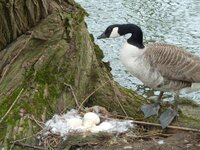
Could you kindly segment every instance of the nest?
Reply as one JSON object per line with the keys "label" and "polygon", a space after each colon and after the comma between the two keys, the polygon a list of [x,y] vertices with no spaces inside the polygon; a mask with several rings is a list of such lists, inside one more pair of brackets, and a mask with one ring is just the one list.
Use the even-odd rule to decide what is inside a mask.
{"label": "nest", "polygon": [[60,135],[53,134],[49,134],[43,139],[44,149],[47,150],[53,150],[57,149],[58,145],[59,146],[63,139],[62,138]]}

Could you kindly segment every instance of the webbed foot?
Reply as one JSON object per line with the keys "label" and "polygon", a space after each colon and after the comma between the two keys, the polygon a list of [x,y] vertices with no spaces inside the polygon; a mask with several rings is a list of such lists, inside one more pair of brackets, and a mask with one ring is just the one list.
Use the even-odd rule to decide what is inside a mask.
{"label": "webbed foot", "polygon": [[177,115],[178,113],[176,109],[168,108],[170,109],[168,109],[161,114],[159,119],[162,127],[163,129],[167,127],[168,125],[169,127],[169,125]]}
{"label": "webbed foot", "polygon": [[160,108],[160,104],[159,103],[155,103],[153,104],[146,104],[141,107],[141,111],[144,113],[144,117],[147,118],[154,115],[158,115],[159,110]]}

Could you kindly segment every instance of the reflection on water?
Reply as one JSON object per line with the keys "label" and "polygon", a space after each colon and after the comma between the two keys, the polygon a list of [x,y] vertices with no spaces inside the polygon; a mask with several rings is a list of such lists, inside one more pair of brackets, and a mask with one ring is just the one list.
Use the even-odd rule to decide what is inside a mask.
{"label": "reflection on water", "polygon": [[[200,0],[153,0],[103,0],[75,0],[79,3],[85,8],[89,15],[86,19],[88,26],[89,31],[96,37],[102,33],[108,25],[112,24],[121,23],[133,23],[139,25],[142,29],[144,33],[144,39],[145,43],[154,41],[174,44],[200,56],[200,51],[199,47],[200,43]],[[130,75],[124,68],[119,60],[119,50],[125,41],[128,36],[114,39],[98,40],[94,41],[101,47],[104,52],[105,56],[104,61],[109,61],[111,65],[112,69],[112,73],[116,81],[125,87],[130,88],[137,91],[145,96],[145,93],[153,93],[149,89],[144,87],[140,81]],[[200,103],[200,93],[198,94],[192,94],[186,95]]]}

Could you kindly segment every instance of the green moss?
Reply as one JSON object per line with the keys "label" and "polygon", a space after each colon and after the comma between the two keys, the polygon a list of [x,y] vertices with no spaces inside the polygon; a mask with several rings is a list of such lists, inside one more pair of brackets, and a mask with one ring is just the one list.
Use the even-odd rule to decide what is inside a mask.
{"label": "green moss", "polygon": [[83,15],[88,15],[88,14],[82,6],[81,8],[81,5],[77,3],[73,0],[68,0],[67,2],[75,9],[77,10],[75,11],[79,11],[83,13],[85,14]]}
{"label": "green moss", "polygon": [[199,129],[200,131],[199,120],[193,118],[185,115],[183,113],[179,112],[179,118],[178,116],[179,126],[181,123],[181,126],[185,126],[190,128]]}
{"label": "green moss", "polygon": [[196,107],[200,106],[200,105],[195,102],[195,101],[187,99],[188,98],[180,98],[177,100],[175,100],[175,103],[183,105],[190,105]]}
{"label": "green moss", "polygon": [[73,18],[72,20],[72,15],[70,14],[66,14],[65,17],[65,22],[66,32],[69,38],[72,38],[72,28],[73,30],[72,22]]}
{"label": "green moss", "polygon": [[[6,126],[9,124],[13,126],[14,126],[15,122],[20,118],[18,110],[19,108],[20,100],[18,100],[18,102],[13,106],[12,111],[10,111],[6,117],[4,119],[2,123],[1,122],[2,128],[8,127]],[[11,95],[7,97],[3,100],[2,101],[0,105],[1,105],[0,113],[0,117],[1,116],[3,117],[9,109],[13,103],[13,102],[17,97],[18,96],[20,91],[21,91],[22,87],[18,87]],[[4,137],[1,136],[5,135],[6,131],[7,130],[0,130],[0,139]]]}
{"label": "green moss", "polygon": [[[60,66],[59,70],[57,64],[53,59],[52,59],[51,63],[48,64],[43,67],[44,68],[37,72],[30,71],[30,73],[27,73],[28,75],[25,81],[25,85],[27,83],[35,85],[35,89],[33,90],[37,91],[33,93],[32,103],[34,103],[32,105],[37,108],[37,112],[34,108],[32,111],[37,115],[37,117],[41,115],[42,114],[44,109],[43,107],[46,106],[48,109],[48,113],[50,114],[55,113],[57,100],[60,96],[63,90],[65,90],[65,86],[64,84],[65,82],[69,83],[70,81],[71,83],[74,82],[69,80],[73,80],[72,75],[70,76],[71,77],[65,76],[70,74],[68,69],[64,64]],[[48,93],[48,95],[47,96],[43,96],[45,95],[45,89]],[[31,90],[31,86],[30,89],[28,90]],[[32,77],[34,78],[29,78]],[[32,76],[31,74],[32,72]]]}
{"label": "green moss", "polygon": [[102,60],[104,57],[103,51],[99,48],[99,46],[94,43],[94,39],[93,35],[91,34],[90,33],[90,37],[92,41],[94,44],[92,45],[94,45],[94,49],[95,55],[96,55],[98,60],[99,60],[100,63],[101,61],[101,65],[105,66],[109,72],[113,69],[111,68],[109,62],[105,63],[107,62],[102,62]]}
{"label": "green moss", "polygon": [[91,74],[90,78],[92,82],[97,82],[99,78],[99,76],[98,72],[94,71],[96,70],[94,69],[91,70]]}
{"label": "green moss", "polygon": [[[99,59],[101,62],[104,57],[103,51],[100,49],[98,45],[94,44],[94,49],[98,60]],[[93,43],[94,43],[94,37],[91,33],[90,36],[90,37]]]}
{"label": "green moss", "polygon": [[73,30],[77,27],[78,27],[78,25],[84,21],[84,16],[87,14],[85,10],[78,4],[73,1],[69,0],[68,3],[72,5],[75,10],[71,12],[67,13],[63,12],[64,13],[61,13],[62,18],[65,20],[65,25],[67,34],[71,39],[74,31],[75,33],[76,31],[77,30]]}

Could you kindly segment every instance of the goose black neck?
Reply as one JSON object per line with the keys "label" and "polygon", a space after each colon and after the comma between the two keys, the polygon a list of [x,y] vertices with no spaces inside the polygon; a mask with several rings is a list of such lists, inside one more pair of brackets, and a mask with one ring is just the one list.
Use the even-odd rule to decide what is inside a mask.
{"label": "goose black neck", "polygon": [[141,49],[144,48],[143,39],[143,33],[141,29],[137,25],[131,24],[123,24],[125,25],[121,25],[118,32],[119,32],[120,35],[124,35],[130,33],[131,33],[131,37],[127,40],[128,43],[137,47]]}

